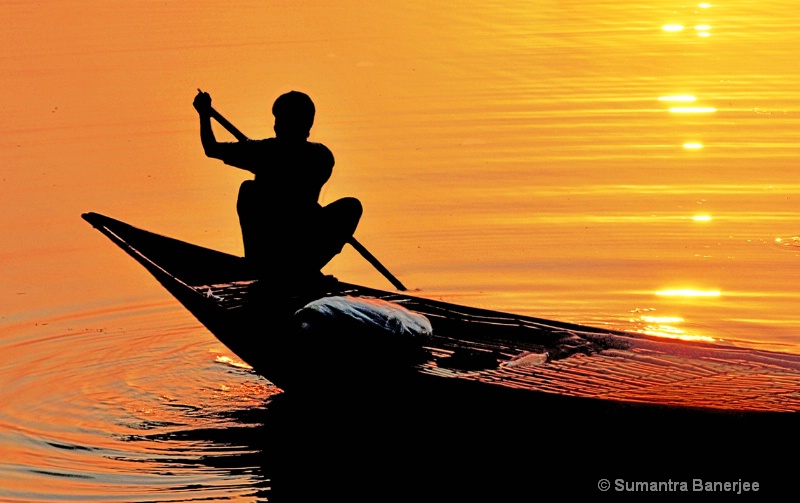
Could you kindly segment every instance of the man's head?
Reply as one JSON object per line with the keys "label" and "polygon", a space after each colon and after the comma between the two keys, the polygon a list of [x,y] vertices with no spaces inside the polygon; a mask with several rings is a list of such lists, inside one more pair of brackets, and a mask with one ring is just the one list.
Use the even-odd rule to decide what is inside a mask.
{"label": "man's head", "polygon": [[272,108],[272,112],[275,118],[275,124],[274,129],[277,136],[281,137],[308,138],[314,120],[315,112],[315,107],[309,96],[301,92],[292,91],[278,97],[275,102]]}

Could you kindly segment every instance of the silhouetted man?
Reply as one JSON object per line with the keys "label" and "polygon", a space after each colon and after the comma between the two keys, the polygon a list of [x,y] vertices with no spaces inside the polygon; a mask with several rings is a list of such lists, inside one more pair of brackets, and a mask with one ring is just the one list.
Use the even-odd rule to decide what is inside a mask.
{"label": "silhouetted man", "polygon": [[205,154],[255,174],[255,179],[243,182],[239,192],[237,207],[243,237],[245,256],[260,278],[278,282],[289,288],[301,287],[321,278],[320,271],[342,248],[355,231],[362,213],[361,203],[356,198],[343,198],[323,207],[318,202],[321,189],[331,176],[334,163],[333,153],[324,145],[307,141],[316,113],[311,98],[302,92],[291,91],[278,97],[273,106],[275,138],[234,142],[217,142],[211,124],[211,98],[208,93],[199,92],[192,103],[200,116],[200,135]]}

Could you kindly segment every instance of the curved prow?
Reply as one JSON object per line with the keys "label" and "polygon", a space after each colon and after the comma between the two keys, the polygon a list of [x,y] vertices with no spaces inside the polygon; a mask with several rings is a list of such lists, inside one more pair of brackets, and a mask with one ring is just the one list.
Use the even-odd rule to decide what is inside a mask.
{"label": "curved prow", "polygon": [[175,280],[193,286],[206,285],[235,280],[244,281],[254,279],[243,258],[185,242],[141,229],[101,214],[91,212],[81,215],[84,219],[149,270],[154,276],[167,275]]}

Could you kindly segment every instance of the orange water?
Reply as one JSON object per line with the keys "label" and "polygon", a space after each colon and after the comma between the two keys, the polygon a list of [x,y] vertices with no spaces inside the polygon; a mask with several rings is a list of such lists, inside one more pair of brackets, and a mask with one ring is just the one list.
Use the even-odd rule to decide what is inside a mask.
{"label": "orange water", "polygon": [[[796,161],[800,153],[798,29],[793,2],[739,0],[700,5],[664,0],[635,4],[604,1],[460,2],[447,9],[428,2],[304,2],[302,8],[288,3],[2,2],[0,166],[0,344],[8,357],[0,370],[0,500],[50,500],[76,494],[139,501],[198,482],[214,488],[218,497],[252,499],[264,481],[189,465],[175,482],[153,474],[161,456],[194,455],[209,447],[199,444],[126,442],[132,431],[224,426],[221,413],[269,401],[269,383],[216,359],[229,354],[134,263],[79,218],[83,211],[98,211],[147,229],[225,251],[242,253],[234,200],[244,173],[203,157],[191,102],[198,86],[212,94],[215,107],[251,137],[271,135],[269,108],[276,95],[294,88],[312,95],[319,111],[311,139],[330,146],[338,162],[323,195],[323,203],[348,194],[361,198],[366,211],[356,237],[408,286],[427,296],[553,319],[790,352],[800,351],[797,283],[800,223]],[[387,289],[391,286],[352,250],[346,250],[326,271],[348,281]]]}

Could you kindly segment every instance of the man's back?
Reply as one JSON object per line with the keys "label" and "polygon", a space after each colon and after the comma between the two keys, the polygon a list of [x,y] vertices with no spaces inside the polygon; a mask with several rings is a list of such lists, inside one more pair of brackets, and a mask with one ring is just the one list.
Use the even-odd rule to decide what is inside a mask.
{"label": "man's back", "polygon": [[225,144],[223,155],[219,158],[227,164],[255,173],[256,186],[265,205],[281,207],[287,210],[305,213],[318,205],[318,201],[321,189],[331,176],[334,163],[334,157],[330,150],[322,144],[305,141],[291,140],[283,140],[278,138]]}

